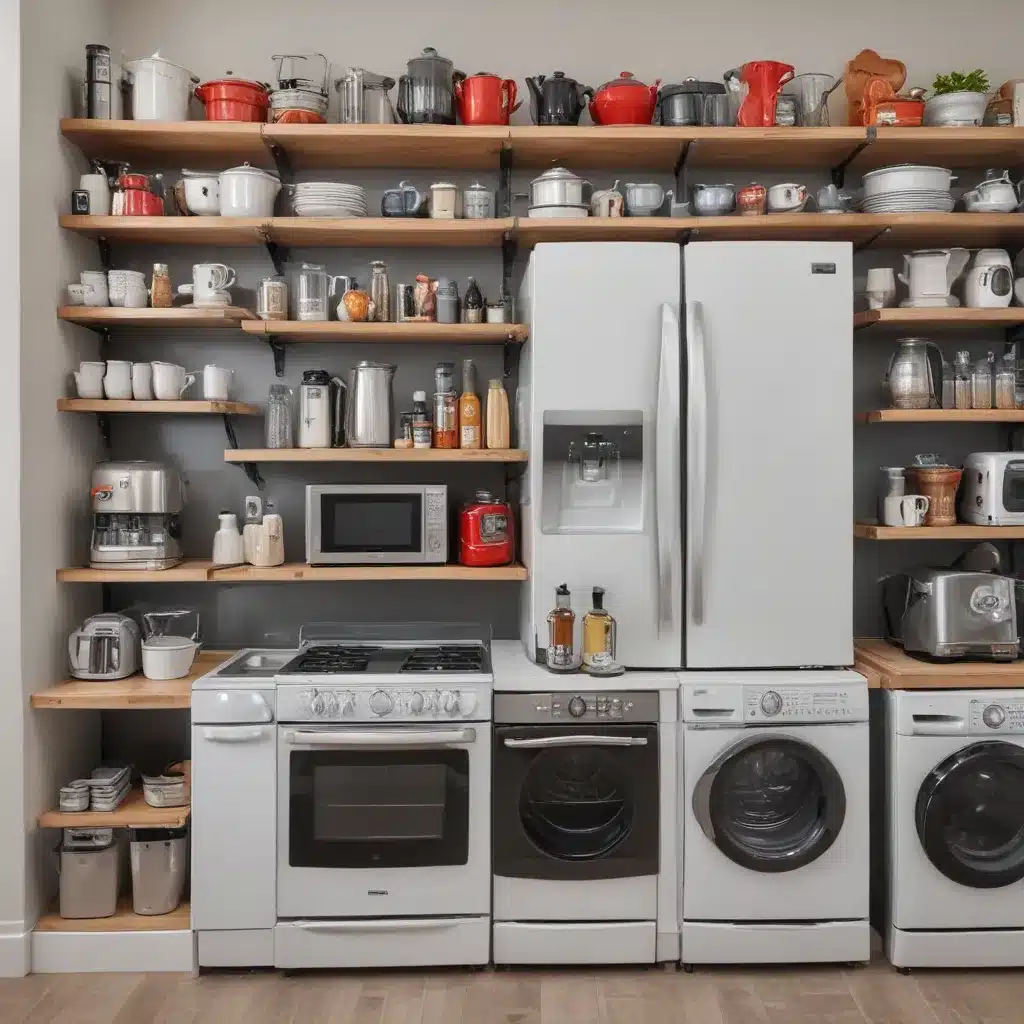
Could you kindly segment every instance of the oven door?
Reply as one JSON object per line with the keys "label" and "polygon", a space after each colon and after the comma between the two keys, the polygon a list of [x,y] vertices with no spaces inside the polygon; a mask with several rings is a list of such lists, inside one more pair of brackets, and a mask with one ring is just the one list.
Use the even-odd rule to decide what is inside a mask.
{"label": "oven door", "polygon": [[362,485],[342,486],[307,486],[307,561],[311,564],[419,563],[425,561],[425,495],[422,488]]}
{"label": "oven door", "polygon": [[659,765],[657,725],[505,726],[496,728],[494,814],[495,876],[566,881],[624,878],[658,874],[659,866]]}
{"label": "oven door", "polygon": [[490,903],[490,723],[463,726],[316,726],[282,725],[278,728],[278,848],[277,905],[279,918],[488,914]]}

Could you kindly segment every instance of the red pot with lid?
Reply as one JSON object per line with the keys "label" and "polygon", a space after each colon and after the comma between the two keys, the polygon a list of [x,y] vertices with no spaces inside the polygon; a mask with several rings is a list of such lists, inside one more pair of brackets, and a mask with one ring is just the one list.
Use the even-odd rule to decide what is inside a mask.
{"label": "red pot with lid", "polygon": [[495,74],[479,72],[463,80],[455,79],[454,88],[459,117],[464,125],[508,125],[511,113],[518,109],[516,84],[514,80],[502,79]]}
{"label": "red pot with lid", "polygon": [[478,490],[474,499],[461,507],[459,511],[459,563],[467,566],[484,567],[505,565],[514,561],[514,519],[510,505],[485,490]]}
{"label": "red pot with lid", "polygon": [[115,200],[113,209],[117,214],[125,216],[163,216],[165,212],[163,198],[154,192],[150,177],[144,174],[134,173],[121,173],[117,179],[117,184],[120,194]]}
{"label": "red pot with lid", "polygon": [[595,124],[602,125],[637,124],[651,124],[656,106],[661,79],[649,86],[636,79],[631,72],[622,72],[617,79],[604,83],[595,93],[589,104],[589,112]]}
{"label": "red pot with lid", "polygon": [[204,104],[207,121],[266,122],[270,100],[269,86],[263,83],[228,77],[201,84],[195,91],[197,98]]}

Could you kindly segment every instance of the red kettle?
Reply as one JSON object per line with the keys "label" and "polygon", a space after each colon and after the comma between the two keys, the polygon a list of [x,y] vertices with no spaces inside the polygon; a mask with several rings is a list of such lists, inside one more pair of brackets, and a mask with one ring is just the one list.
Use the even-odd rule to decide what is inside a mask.
{"label": "red kettle", "polygon": [[746,88],[746,94],[739,109],[736,125],[746,127],[767,127],[774,126],[776,122],[777,97],[783,85],[793,78],[794,66],[775,61],[752,61],[739,67],[739,80]]}
{"label": "red kettle", "polygon": [[510,115],[520,106],[516,101],[517,89],[515,81],[501,78],[493,74],[481,72],[462,80],[456,79],[454,89],[459,117],[464,125],[509,125]]}

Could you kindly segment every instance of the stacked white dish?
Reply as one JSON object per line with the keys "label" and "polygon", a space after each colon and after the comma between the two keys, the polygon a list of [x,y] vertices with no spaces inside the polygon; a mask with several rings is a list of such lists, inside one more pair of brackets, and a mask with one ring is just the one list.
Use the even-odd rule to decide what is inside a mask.
{"label": "stacked white dish", "polygon": [[367,202],[365,190],[359,186],[340,183],[324,182],[308,182],[295,185],[292,200],[295,213],[303,217],[331,217],[350,218],[367,216]]}
{"label": "stacked white dish", "polygon": [[590,208],[588,204],[542,205],[529,207],[527,215],[531,218],[556,219],[568,219],[586,217],[590,216]]}
{"label": "stacked white dish", "polygon": [[904,164],[880,168],[864,175],[863,181],[864,189],[861,207],[863,212],[871,214],[904,213],[949,213],[954,209],[955,201],[950,190],[955,179],[950,169],[919,165]]}

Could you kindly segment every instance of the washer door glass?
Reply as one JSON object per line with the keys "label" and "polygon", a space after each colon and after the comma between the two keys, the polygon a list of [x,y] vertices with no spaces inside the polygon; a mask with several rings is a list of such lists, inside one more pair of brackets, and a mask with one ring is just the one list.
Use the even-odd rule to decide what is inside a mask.
{"label": "washer door glass", "polygon": [[565,860],[583,861],[603,857],[609,853],[629,835],[634,820],[634,807],[629,782],[614,751],[598,747],[569,747],[543,751],[534,758],[523,783],[519,804],[520,819],[525,832],[538,849],[550,856]]}
{"label": "washer door glass", "polygon": [[789,737],[746,738],[722,754],[705,772],[694,789],[693,811],[704,832],[728,858],[744,867],[761,872],[783,872],[805,866],[824,854],[836,840],[845,818],[846,800],[841,777],[826,756],[810,745]]}
{"label": "washer door glass", "polygon": [[943,875],[961,884],[976,888],[995,888],[1009,885],[1024,877],[1024,749],[1002,741],[976,743],[957,752],[942,762],[927,776],[918,793],[915,816],[918,834],[928,858]]}

